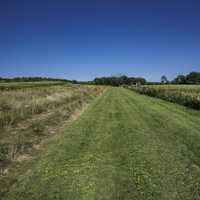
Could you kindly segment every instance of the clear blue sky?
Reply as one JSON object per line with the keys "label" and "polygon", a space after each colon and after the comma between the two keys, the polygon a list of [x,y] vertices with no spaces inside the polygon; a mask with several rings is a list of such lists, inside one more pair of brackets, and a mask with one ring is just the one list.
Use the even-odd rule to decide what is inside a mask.
{"label": "clear blue sky", "polygon": [[181,73],[185,74],[191,71],[200,71],[200,0],[137,0],[54,0],[6,0],[0,2],[0,76],[12,77],[15,76],[40,76],[57,77],[82,80],[90,80],[97,76],[105,76],[113,74],[123,73],[130,76],[142,76],[152,81],[160,80],[161,75],[165,74],[170,79]]}

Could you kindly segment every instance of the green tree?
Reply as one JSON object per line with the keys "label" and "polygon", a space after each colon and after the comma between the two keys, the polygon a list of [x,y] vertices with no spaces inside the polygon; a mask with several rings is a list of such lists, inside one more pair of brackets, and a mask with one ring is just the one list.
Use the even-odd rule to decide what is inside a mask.
{"label": "green tree", "polygon": [[164,74],[161,78],[161,82],[162,84],[166,84],[169,83],[169,82],[166,76]]}
{"label": "green tree", "polygon": [[186,84],[186,77],[183,75],[179,75],[174,79],[173,83],[178,84]]}
{"label": "green tree", "polygon": [[187,83],[192,84],[200,84],[200,72],[193,72],[189,73],[186,77]]}

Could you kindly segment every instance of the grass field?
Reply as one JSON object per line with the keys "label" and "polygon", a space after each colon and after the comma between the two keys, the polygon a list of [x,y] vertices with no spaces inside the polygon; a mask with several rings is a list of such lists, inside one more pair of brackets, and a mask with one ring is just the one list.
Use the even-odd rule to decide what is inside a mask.
{"label": "grass field", "polygon": [[17,166],[17,170],[13,170],[10,176],[14,176],[15,180],[7,193],[4,194],[3,200],[69,200],[92,200],[96,199],[109,200],[134,200],[200,200],[200,112],[183,106],[143,95],[134,92],[123,88],[108,88],[106,92],[99,96],[79,118],[63,129],[62,133],[45,144],[42,150],[38,156],[30,161],[22,162]]}
{"label": "grass field", "polygon": [[[17,164],[22,162],[25,160],[30,160],[40,149],[41,143],[54,135],[57,135],[60,131],[61,127],[69,120],[79,114],[84,107],[103,91],[103,87],[84,86],[67,84],[59,85],[46,83],[46,85],[41,86],[40,83],[32,83],[32,87],[19,87],[16,89],[0,91],[1,98],[0,99],[0,196],[6,192],[16,178],[13,174],[10,176],[12,169],[15,169]],[[13,86],[8,83],[8,87]]]}
{"label": "grass field", "polygon": [[46,86],[48,87],[49,86],[62,85],[66,85],[69,83],[62,81],[36,81],[32,82],[0,82],[0,91],[3,90],[13,90],[25,88],[34,88],[44,86],[42,87]]}

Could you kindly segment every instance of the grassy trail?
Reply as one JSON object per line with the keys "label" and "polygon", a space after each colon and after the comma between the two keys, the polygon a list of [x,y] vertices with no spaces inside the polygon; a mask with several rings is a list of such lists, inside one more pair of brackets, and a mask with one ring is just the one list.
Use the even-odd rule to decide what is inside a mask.
{"label": "grassy trail", "polygon": [[16,184],[14,184],[10,191],[4,198],[6,200],[48,200],[64,199],[69,200],[130,200],[128,199],[145,200],[151,199],[154,200],[196,200],[200,198],[200,112],[193,110],[157,99],[140,95],[126,89],[120,88],[109,88],[102,96],[98,98],[80,118],[65,129],[64,133],[57,138],[52,140],[39,158],[31,163],[29,167],[21,173]]}

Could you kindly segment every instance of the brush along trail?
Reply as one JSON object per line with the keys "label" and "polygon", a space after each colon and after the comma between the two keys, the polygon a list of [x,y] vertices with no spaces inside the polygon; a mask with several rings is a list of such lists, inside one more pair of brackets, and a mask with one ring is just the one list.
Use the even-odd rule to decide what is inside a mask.
{"label": "brush along trail", "polygon": [[175,200],[179,199],[190,200],[200,199],[200,112],[195,110],[154,98],[144,96],[123,88],[110,88],[95,100],[83,114],[75,121],[71,125],[67,126],[61,135],[53,139],[47,144],[44,150],[37,159],[26,165],[18,176],[16,182],[5,196],[4,200],[62,200],[115,200],[119,199],[128,200]]}

